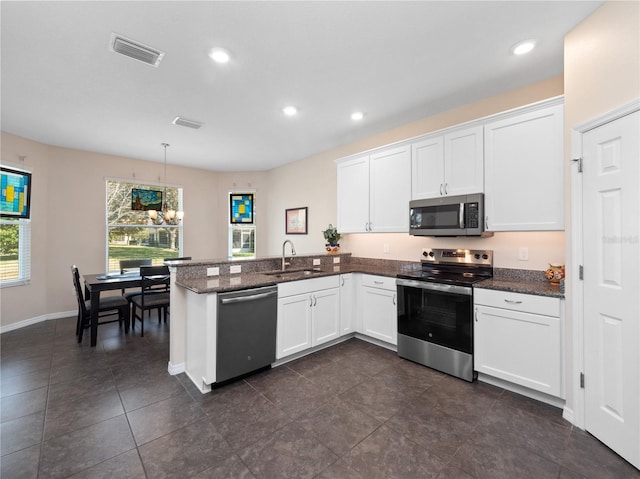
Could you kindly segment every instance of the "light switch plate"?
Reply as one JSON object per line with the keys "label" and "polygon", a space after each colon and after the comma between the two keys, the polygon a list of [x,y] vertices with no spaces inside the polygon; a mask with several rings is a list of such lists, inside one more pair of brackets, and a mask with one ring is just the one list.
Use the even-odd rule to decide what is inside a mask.
{"label": "light switch plate", "polygon": [[335,264],[339,264],[340,262],[340,257],[334,257],[333,259],[333,263]]}
{"label": "light switch plate", "polygon": [[520,247],[519,250],[519,260],[524,261],[528,261],[529,258],[528,253],[528,248],[526,247]]}
{"label": "light switch plate", "polygon": [[313,266],[317,266],[321,264],[321,260],[318,258],[314,258],[313,261]]}
{"label": "light switch plate", "polygon": [[207,270],[207,276],[218,276],[219,274],[219,267],[208,267]]}
{"label": "light switch plate", "polygon": [[241,273],[241,265],[231,265],[230,268],[230,273],[233,274]]}

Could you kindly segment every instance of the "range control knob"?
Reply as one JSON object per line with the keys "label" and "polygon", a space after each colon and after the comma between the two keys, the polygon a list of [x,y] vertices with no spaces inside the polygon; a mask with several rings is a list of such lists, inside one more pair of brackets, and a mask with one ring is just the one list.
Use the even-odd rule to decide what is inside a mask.
{"label": "range control knob", "polygon": [[486,260],[488,259],[488,255],[487,254],[483,254],[482,257],[482,259]]}
{"label": "range control knob", "polygon": [[474,253],[474,258],[477,260],[481,259],[480,258],[480,254],[476,253],[475,255]]}
{"label": "range control knob", "polygon": [[423,250],[422,255],[426,257],[428,256],[428,252],[427,251],[424,251]]}
{"label": "range control knob", "polygon": [[429,256],[433,258],[435,255],[433,251],[430,251],[429,254]]}

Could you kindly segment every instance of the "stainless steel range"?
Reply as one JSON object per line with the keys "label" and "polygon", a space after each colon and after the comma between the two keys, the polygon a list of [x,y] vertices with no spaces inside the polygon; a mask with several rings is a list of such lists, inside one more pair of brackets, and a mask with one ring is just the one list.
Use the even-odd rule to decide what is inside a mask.
{"label": "stainless steel range", "polygon": [[424,249],[422,253],[421,269],[398,275],[397,283],[398,297],[398,355],[402,357],[468,381],[474,381],[473,360],[473,283],[493,277],[493,252],[489,250],[441,249]]}

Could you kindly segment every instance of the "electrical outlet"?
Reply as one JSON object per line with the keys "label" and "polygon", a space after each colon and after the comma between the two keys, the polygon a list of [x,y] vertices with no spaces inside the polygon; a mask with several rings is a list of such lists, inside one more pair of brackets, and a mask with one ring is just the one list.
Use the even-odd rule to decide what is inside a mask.
{"label": "electrical outlet", "polygon": [[340,257],[334,257],[333,259],[333,263],[335,264],[339,264],[340,262]]}
{"label": "electrical outlet", "polygon": [[529,257],[529,252],[527,247],[520,247],[519,250],[519,255],[518,257],[520,261],[528,261]]}
{"label": "electrical outlet", "polygon": [[234,274],[241,273],[241,265],[231,265],[230,268],[230,274]]}
{"label": "electrical outlet", "polygon": [[385,243],[383,246],[383,253],[388,253],[386,254],[390,253],[390,248],[389,244]]}
{"label": "electrical outlet", "polygon": [[207,276],[218,276],[219,274],[219,267],[208,267],[207,270]]}
{"label": "electrical outlet", "polygon": [[319,266],[321,264],[321,260],[318,258],[314,258],[313,261],[313,266]]}

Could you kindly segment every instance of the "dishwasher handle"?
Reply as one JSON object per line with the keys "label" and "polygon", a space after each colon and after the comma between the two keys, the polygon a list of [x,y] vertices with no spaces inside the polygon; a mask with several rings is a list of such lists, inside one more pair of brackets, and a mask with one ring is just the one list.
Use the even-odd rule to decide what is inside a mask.
{"label": "dishwasher handle", "polygon": [[268,292],[262,293],[246,296],[242,296],[229,298],[222,298],[220,303],[224,304],[239,303],[252,301],[269,297],[275,295],[277,295],[277,291]]}

